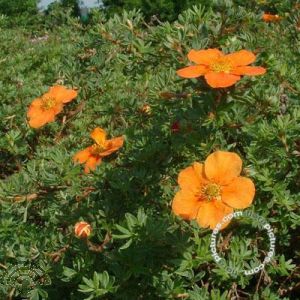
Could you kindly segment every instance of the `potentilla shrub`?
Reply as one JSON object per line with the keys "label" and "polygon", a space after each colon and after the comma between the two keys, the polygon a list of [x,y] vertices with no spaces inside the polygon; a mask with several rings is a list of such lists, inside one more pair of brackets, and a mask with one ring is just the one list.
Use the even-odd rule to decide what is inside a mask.
{"label": "potentilla shrub", "polygon": [[[201,5],[210,8],[217,9],[223,4],[218,0],[151,0],[153,1],[145,0],[103,0],[104,7],[109,14],[117,13],[121,13],[123,9],[130,10],[136,9],[141,11],[147,20],[155,23],[159,20],[166,21],[173,21],[177,19],[179,14],[185,10],[194,6],[192,5]],[[257,12],[264,10],[275,14],[279,12],[285,13],[293,10],[298,1],[282,0],[233,0],[230,2],[237,6],[244,7],[253,11]]]}
{"label": "potentilla shrub", "polygon": [[199,4],[209,6],[211,5],[210,1],[206,0],[178,0],[174,1],[168,0],[155,0],[151,1],[143,0],[103,0],[104,7],[110,14],[122,12],[123,9],[130,10],[136,9],[141,11],[145,17],[149,20],[155,21],[157,18],[161,20],[167,21],[171,21],[175,20],[182,11],[191,7],[196,4]]}
{"label": "potentilla shrub", "polygon": [[196,6],[182,13],[175,22],[151,26],[137,10],[108,18],[101,12],[94,12],[87,26],[63,11],[53,11],[46,20],[47,26],[0,28],[0,62],[1,69],[0,82],[0,202],[0,295],[0,299],[193,299],[299,299],[299,197],[300,115],[299,6],[286,13],[259,10],[261,6],[241,7],[227,0],[212,8]]}
{"label": "potentilla shrub", "polygon": [[30,25],[28,24],[36,23],[36,19],[38,19],[37,0],[0,0],[0,21],[1,27],[6,24],[6,27],[21,26],[25,24]]}
{"label": "potentilla shrub", "polygon": [[30,14],[36,12],[37,8],[37,0],[13,0],[15,1],[7,0],[1,0],[0,3],[0,14],[4,14],[10,16],[18,15],[26,13]]}

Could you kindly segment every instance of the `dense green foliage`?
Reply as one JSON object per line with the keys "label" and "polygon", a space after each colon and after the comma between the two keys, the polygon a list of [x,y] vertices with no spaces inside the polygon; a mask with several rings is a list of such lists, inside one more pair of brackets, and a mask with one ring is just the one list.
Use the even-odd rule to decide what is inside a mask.
{"label": "dense green foliage", "polygon": [[29,13],[34,13],[36,12],[36,8],[37,0],[0,0],[0,14],[11,15],[20,15],[26,13],[31,14]]}
{"label": "dense green foliage", "polygon": [[197,3],[208,5],[210,1],[206,0],[196,1],[198,0],[178,0],[174,1],[170,0],[151,0],[153,1],[145,0],[104,0],[103,2],[109,13],[121,12],[123,8],[124,9],[129,10],[136,9],[140,9],[145,16],[149,19],[153,16],[155,16],[162,20],[173,20],[177,17],[179,13]]}
{"label": "dense green foliage", "polygon": [[[116,12],[120,13],[124,9],[128,10],[139,9],[147,19],[155,22],[157,17],[160,20],[166,20],[171,21],[176,19],[180,13],[196,4],[208,7],[219,7],[220,1],[216,0],[103,0],[103,1],[108,13],[112,14]],[[234,0],[233,3],[258,11],[263,10],[274,13],[281,12],[287,12],[292,10],[295,3],[292,1],[270,0]]]}
{"label": "dense green foliage", "polygon": [[[0,0],[0,18],[7,17],[7,21],[11,21],[5,23],[13,24],[17,23],[18,25],[31,23],[34,17],[32,17],[37,15],[37,8],[36,3],[38,2],[35,0]],[[1,18],[0,21],[1,23]]]}
{"label": "dense green foliage", "polygon": [[[0,217],[0,298],[23,299],[26,295],[7,279],[16,265],[34,266],[43,272],[28,293],[31,299],[176,299],[204,300],[209,299],[299,299],[300,226],[299,193],[300,120],[299,97],[300,90],[299,29],[300,12],[294,8],[280,23],[269,24],[262,22],[260,6],[244,7],[233,5],[231,1],[219,1],[218,6],[192,8],[180,15],[177,21],[153,26],[145,23],[142,14],[134,11],[107,19],[101,12],[95,12],[87,27],[69,13],[54,11],[36,28],[8,27],[6,18],[0,20],[0,46],[0,121]],[[232,277],[213,261],[209,247],[211,231],[174,217],[170,204],[177,189],[177,173],[195,161],[202,161],[216,148],[239,153],[244,162],[244,174],[252,178],[256,186],[255,200],[250,209],[265,217],[274,229],[277,238],[275,258],[261,274]],[[256,64],[266,67],[268,71],[264,76],[244,78],[233,87],[225,90],[212,90],[201,80],[182,80],[174,72],[188,63],[186,55],[191,48],[200,49],[216,47],[228,52],[244,49],[254,50],[258,54]],[[268,248],[267,236],[250,223],[236,220],[221,233],[218,249],[230,264],[245,268],[251,262],[260,262]],[[78,88],[79,95],[55,121],[38,130],[31,129],[26,121],[27,105],[56,83]],[[74,165],[71,158],[76,152],[91,144],[90,133],[97,126],[105,128],[111,136],[126,135],[125,145],[118,153],[109,157],[90,175],[83,174],[82,166]],[[83,219],[93,226],[92,243],[100,245],[105,241],[102,251],[96,252],[74,236],[74,223]],[[174,134],[170,128],[176,120],[180,125],[180,131]],[[144,114],[140,108],[147,103],[151,108],[151,114]]]}
{"label": "dense green foliage", "polygon": [[[67,15],[71,14],[74,16],[79,16],[79,12],[77,0],[63,0],[51,3],[48,8],[45,12],[47,16],[45,24],[45,17],[43,13],[38,10],[37,4],[40,0],[0,0],[0,22],[2,26],[9,27],[20,26],[33,27],[32,29],[38,28],[41,26],[48,25],[51,27],[56,24],[56,22],[52,23],[53,22],[53,18],[65,21],[62,15],[67,14]],[[54,11],[56,11],[55,16],[53,14]]]}

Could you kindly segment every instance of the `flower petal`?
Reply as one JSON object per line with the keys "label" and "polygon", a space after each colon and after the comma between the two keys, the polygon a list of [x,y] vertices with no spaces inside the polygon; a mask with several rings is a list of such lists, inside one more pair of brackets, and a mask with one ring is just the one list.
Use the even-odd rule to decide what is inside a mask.
{"label": "flower petal", "polygon": [[92,154],[91,153],[91,147],[87,147],[87,148],[83,150],[78,152],[73,156],[73,160],[74,162],[83,163],[87,161]]}
{"label": "flower petal", "polygon": [[249,178],[243,177],[237,177],[228,185],[223,187],[222,190],[222,201],[224,202],[231,207],[237,209],[242,209],[246,208],[250,206],[254,198],[255,192],[255,187],[253,182]]}
{"label": "flower petal", "polygon": [[254,62],[256,58],[256,56],[250,51],[245,50],[242,50],[226,55],[226,58],[229,59],[233,67],[234,66],[245,66]]}
{"label": "flower petal", "polygon": [[59,102],[55,105],[55,106],[48,110],[51,111],[52,111],[53,114],[56,115],[62,112],[63,108],[63,104]]}
{"label": "flower petal", "polygon": [[91,137],[98,145],[103,146],[105,145],[106,141],[106,131],[103,129],[98,127],[94,129],[90,135]]}
{"label": "flower petal", "polygon": [[176,194],[173,200],[172,205],[172,210],[175,215],[182,217],[182,218],[187,220],[191,220],[196,218],[199,207],[201,203],[195,195],[194,193],[188,190],[181,190],[176,193]]}
{"label": "flower petal", "polygon": [[191,66],[180,69],[176,71],[177,75],[184,78],[195,78],[205,74],[208,72],[208,68],[206,66],[198,65],[193,65],[195,66]]}
{"label": "flower petal", "polygon": [[32,101],[29,107],[27,112],[27,116],[28,118],[36,115],[37,113],[41,113],[42,109],[41,111],[41,106],[42,102],[41,98],[36,98],[36,99]]}
{"label": "flower petal", "polygon": [[84,172],[87,174],[91,172],[89,171],[94,171],[96,169],[97,165],[99,165],[101,162],[102,161],[100,157],[90,156],[86,162],[85,165]]}
{"label": "flower petal", "polygon": [[123,146],[124,141],[124,137],[122,136],[114,138],[113,139],[107,140],[107,149],[100,154],[101,157],[107,156],[111,154],[116,151]]}
{"label": "flower petal", "polygon": [[[225,216],[233,212],[233,209],[220,201],[214,200],[215,201],[210,201],[201,203],[201,204],[198,211],[197,217],[197,221],[200,226],[204,228],[210,227],[208,228],[213,229],[214,229],[218,223],[220,223]],[[222,229],[226,227],[230,222],[227,222],[221,227]]]}
{"label": "flower petal", "polygon": [[42,99],[41,97],[37,97],[39,98],[35,98],[31,103],[30,102],[29,109],[34,108],[40,107],[38,108],[40,108],[42,104]]}
{"label": "flower petal", "polygon": [[51,97],[52,96],[48,93],[47,93],[42,96],[42,97],[34,99],[30,105],[28,111],[27,116],[29,117],[35,114],[35,112],[37,109],[42,112],[50,112],[56,114],[60,113],[62,111],[63,107],[62,103],[56,101],[54,104],[54,106],[48,109],[44,109],[42,108],[44,103],[42,102],[44,101]]}
{"label": "flower petal", "polygon": [[204,165],[197,162],[196,161],[193,165],[186,168],[182,170],[179,174],[178,179],[178,183],[181,189],[188,190],[194,193],[198,193],[202,186],[208,182],[207,178],[205,177],[204,170]]}
{"label": "flower petal", "polygon": [[231,72],[232,74],[239,75],[246,75],[250,76],[261,75],[266,73],[266,69],[262,67],[250,66],[237,66],[239,67],[235,67]]}
{"label": "flower petal", "polygon": [[210,180],[221,185],[226,185],[228,184],[240,175],[242,168],[242,161],[240,157],[236,153],[223,151],[216,151],[208,156],[205,161],[204,165],[204,169],[206,177]]}
{"label": "flower petal", "polygon": [[51,109],[54,115],[56,115],[60,113],[63,109],[63,104],[61,103],[57,103],[57,105],[56,105],[52,108]]}
{"label": "flower petal", "polygon": [[40,109],[38,107],[31,110],[29,119],[28,124],[29,122],[30,127],[35,128],[39,128],[48,123],[51,122],[55,121],[55,114],[51,111],[44,111]]}
{"label": "flower petal", "polygon": [[215,60],[225,55],[218,49],[213,49],[199,50],[199,51],[192,49],[188,54],[188,59],[193,62],[198,64],[209,65]]}
{"label": "flower petal", "polygon": [[239,79],[240,81],[240,76],[236,75],[228,74],[223,72],[217,73],[211,72],[204,75],[207,82],[211,87],[215,88],[219,88],[228,87],[234,85]]}
{"label": "flower petal", "polygon": [[283,18],[278,15],[276,15],[264,13],[262,17],[263,21],[268,22],[277,22],[281,20]]}
{"label": "flower petal", "polygon": [[75,98],[77,97],[77,91],[72,89],[67,89],[66,87],[58,85],[57,85],[50,88],[49,93],[51,93],[52,97],[53,97],[58,100],[58,101],[63,103],[67,103],[71,101]]}

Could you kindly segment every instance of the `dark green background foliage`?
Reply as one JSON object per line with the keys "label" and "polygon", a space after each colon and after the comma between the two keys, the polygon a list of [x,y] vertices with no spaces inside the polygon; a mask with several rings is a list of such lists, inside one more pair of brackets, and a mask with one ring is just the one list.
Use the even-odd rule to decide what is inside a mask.
{"label": "dark green background foliage", "polygon": [[153,16],[155,16],[163,20],[173,20],[177,17],[179,13],[195,4],[209,5],[210,1],[208,0],[174,0],[176,1],[168,0],[104,0],[103,2],[106,7],[110,13],[120,12],[124,9],[129,10],[135,9],[140,9],[145,16],[149,19]]}
{"label": "dark green background foliage", "polygon": [[[7,280],[7,274],[18,264],[37,267],[43,271],[28,297],[32,299],[164,299],[266,299],[299,299],[299,273],[300,233],[299,201],[300,111],[299,10],[291,10],[279,24],[267,24],[261,21],[260,3],[252,8],[234,5],[229,1],[218,1],[218,6],[192,8],[183,13],[175,22],[151,26],[135,11],[108,18],[101,12],[95,12],[86,27],[68,13],[54,10],[38,25],[28,28],[21,27],[9,28],[7,18],[2,18],[0,25],[0,97],[1,101],[0,122],[0,214],[0,299],[26,297]],[[177,190],[177,173],[195,161],[202,161],[217,148],[237,152],[244,161],[244,174],[252,178],[256,186],[255,200],[250,209],[265,217],[274,229],[277,238],[275,258],[261,274],[233,278],[214,262],[209,250],[210,231],[175,217],[171,212],[171,201]],[[265,76],[245,77],[233,87],[220,91],[210,89],[203,80],[184,80],[176,76],[175,70],[188,64],[186,55],[191,48],[198,49],[217,47],[226,52],[247,49],[257,52],[256,64],[267,67]],[[218,249],[232,267],[247,268],[251,262],[258,264],[268,249],[267,235],[245,220],[236,220],[220,235]],[[78,88],[79,94],[76,100],[67,105],[56,121],[38,130],[30,129],[25,119],[28,105],[55,83]],[[73,166],[72,155],[92,143],[88,133],[97,126],[105,128],[111,136],[126,135],[125,145],[118,153],[106,158],[92,175],[84,175],[81,166]],[[92,243],[101,244],[107,234],[112,236],[101,253],[89,250],[85,242],[74,237],[73,226],[79,220],[89,221],[93,228]],[[145,104],[151,105],[151,115],[143,114],[139,109]],[[175,134],[169,129],[176,120],[180,123],[180,131]],[[174,96],[166,100],[166,92]],[[50,278],[51,285],[42,284]]]}
{"label": "dark green background foliage", "polygon": [[[180,13],[196,4],[208,7],[218,7],[220,2],[216,0],[137,0],[102,0],[105,7],[105,13],[111,15],[115,13],[121,13],[123,9],[128,10],[139,9],[143,14],[147,21],[157,22],[157,18],[164,21],[172,21],[176,19]],[[18,16],[18,23],[26,24],[34,22],[38,17],[37,4],[38,0],[0,0],[0,13],[9,16]],[[257,12],[261,10],[273,13],[284,13],[293,9],[295,1],[267,0],[250,0],[246,1],[242,0],[234,0],[233,3],[237,5],[241,5]],[[61,0],[60,3],[51,4],[51,6],[70,7],[74,15],[78,15],[78,0]]]}
{"label": "dark green background foliage", "polygon": [[[20,25],[23,24],[29,24],[36,18],[37,12],[36,0],[0,0],[0,19],[4,16],[8,17],[7,18],[6,22],[9,27],[10,25],[16,23]],[[13,20],[10,18],[14,16]],[[0,20],[1,23],[1,19]]]}
{"label": "dark green background foliage", "polygon": [[[208,7],[220,6],[220,1],[216,0],[102,0],[109,14],[120,12],[124,9],[129,10],[136,9],[140,9],[144,15],[148,20],[156,21],[153,16],[157,17],[161,20],[166,20],[171,21],[177,18],[180,13],[196,4]],[[233,3],[237,5],[241,5],[256,11],[260,10],[264,10],[272,13],[285,12],[289,11],[294,8],[295,1],[267,0],[234,0]]]}
{"label": "dark green background foliage", "polygon": [[[15,26],[19,26],[34,27],[30,30],[34,30],[44,24],[45,20],[44,15],[38,11],[37,4],[40,0],[0,0],[0,21],[3,26],[8,27]],[[54,2],[50,4],[45,12],[48,16],[46,24],[48,23],[49,27],[52,27],[53,25],[57,25],[56,22],[52,23],[54,21],[50,18],[53,17],[53,10],[56,10],[56,14],[59,14],[61,20],[61,16],[66,14],[75,16],[79,15],[78,5],[76,0],[63,0],[59,2]],[[67,20],[63,20],[64,23]]]}
{"label": "dark green background foliage", "polygon": [[[37,4],[41,0],[0,0],[0,14],[3,14],[9,16],[19,16],[19,17],[25,14],[37,14]],[[63,6],[64,7],[69,7],[76,8],[77,4],[77,0],[61,0],[59,4]]]}
{"label": "dark green background foliage", "polygon": [[35,13],[36,11],[36,6],[37,0],[0,0],[0,14],[13,15],[20,15],[26,13]]}

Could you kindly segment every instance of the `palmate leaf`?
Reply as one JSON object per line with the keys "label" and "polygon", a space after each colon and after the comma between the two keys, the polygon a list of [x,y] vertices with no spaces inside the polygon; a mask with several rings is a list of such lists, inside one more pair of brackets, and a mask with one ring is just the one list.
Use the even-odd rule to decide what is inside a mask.
{"label": "palmate leaf", "polygon": [[114,278],[109,276],[109,274],[105,271],[101,273],[94,272],[93,277],[93,279],[88,279],[85,277],[81,278],[85,284],[83,284],[79,285],[79,292],[87,294],[91,295],[87,298],[84,299],[94,299],[100,296],[102,296],[110,292],[113,292],[116,288],[114,285]]}

